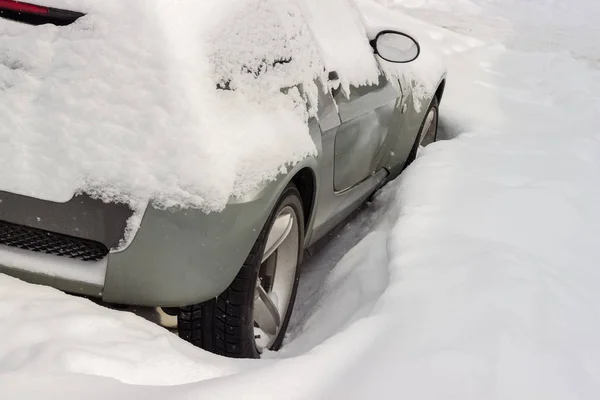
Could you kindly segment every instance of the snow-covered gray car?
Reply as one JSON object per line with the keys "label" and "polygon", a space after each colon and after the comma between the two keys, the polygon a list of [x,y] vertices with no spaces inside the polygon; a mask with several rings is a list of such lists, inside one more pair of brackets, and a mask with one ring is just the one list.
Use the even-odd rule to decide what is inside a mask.
{"label": "snow-covered gray car", "polygon": [[[70,293],[98,299],[113,304],[157,307],[176,317],[179,336],[209,351],[232,357],[259,357],[264,349],[276,350],[281,347],[294,304],[303,254],[348,217],[380,187],[397,176],[416,158],[419,148],[437,140],[438,111],[445,85],[445,73],[436,76],[433,90],[415,100],[416,77],[386,73],[393,63],[411,63],[420,56],[421,48],[414,38],[395,29],[384,29],[363,38],[372,48],[369,61],[379,67],[378,81],[363,85],[340,82],[341,72],[327,68],[322,78],[312,80],[319,90],[311,92],[300,82],[282,89],[282,93],[294,92],[313,113],[305,120],[316,151],[289,164],[273,178],[264,180],[239,196],[231,196],[222,210],[210,212],[192,207],[146,206],[140,214],[126,202],[110,201],[110,196],[98,196],[98,191],[79,190],[70,198],[59,201],[38,196],[29,191],[2,186],[0,193],[0,271],[32,283],[48,285]],[[24,25],[31,29],[49,24],[58,26],[44,32],[49,35],[87,18],[88,9],[69,10],[46,6],[39,0],[32,4],[8,0],[0,0],[0,15],[2,23]],[[286,67],[297,59],[292,55],[262,60],[258,68],[246,68],[245,73],[257,76]],[[215,91],[230,96],[238,90],[235,80],[221,79],[214,83]],[[89,36],[96,26],[91,23],[75,33]],[[14,61],[9,72],[29,70]],[[50,0],[49,5],[72,4],[77,2]],[[138,222],[135,231],[127,229],[132,220]],[[62,67],[56,62],[52,74]],[[68,173],[58,167],[57,173]]]}

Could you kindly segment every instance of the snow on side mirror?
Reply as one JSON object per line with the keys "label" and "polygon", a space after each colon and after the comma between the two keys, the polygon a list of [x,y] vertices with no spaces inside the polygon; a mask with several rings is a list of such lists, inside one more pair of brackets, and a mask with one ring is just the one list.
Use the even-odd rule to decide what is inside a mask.
{"label": "snow on side mirror", "polygon": [[420,47],[416,40],[406,34],[396,31],[386,30],[378,33],[374,40],[370,42],[376,54],[385,60],[394,63],[407,63],[415,60],[419,55],[420,51]]}

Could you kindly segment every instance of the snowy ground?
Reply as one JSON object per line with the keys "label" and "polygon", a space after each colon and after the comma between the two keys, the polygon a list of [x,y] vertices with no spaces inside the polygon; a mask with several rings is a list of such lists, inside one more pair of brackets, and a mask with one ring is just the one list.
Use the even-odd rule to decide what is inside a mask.
{"label": "snowy ground", "polygon": [[90,302],[0,276],[0,386],[3,398],[28,398],[96,399],[142,397],[146,399],[183,398],[338,399],[371,398],[447,399],[598,399],[600,395],[600,182],[600,83],[598,29],[600,7],[592,0],[551,1],[449,0],[380,0],[419,19],[398,15],[411,30],[421,32],[420,40],[441,46],[449,65],[449,80],[442,106],[443,134],[452,139],[429,146],[399,180],[390,185],[320,253],[306,264],[303,284],[286,348],[261,360],[227,360],[195,349],[164,330],[130,314],[103,309]]}

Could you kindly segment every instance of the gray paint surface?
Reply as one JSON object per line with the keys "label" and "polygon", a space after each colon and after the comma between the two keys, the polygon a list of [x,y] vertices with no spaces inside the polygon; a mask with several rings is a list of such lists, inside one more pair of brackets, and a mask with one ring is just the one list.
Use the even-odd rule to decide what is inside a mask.
{"label": "gray paint surface", "polygon": [[128,220],[132,212],[126,204],[108,203],[92,198],[85,194],[77,195],[67,202],[63,203],[44,201],[34,198],[0,191],[0,220],[35,228],[96,241],[102,243],[108,248],[117,247],[123,236]]}

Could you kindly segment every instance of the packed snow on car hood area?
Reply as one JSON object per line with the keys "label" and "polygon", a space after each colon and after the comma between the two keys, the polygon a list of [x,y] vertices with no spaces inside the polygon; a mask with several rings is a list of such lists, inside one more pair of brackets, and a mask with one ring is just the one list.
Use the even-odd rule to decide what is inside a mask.
{"label": "packed snow on car hood area", "polygon": [[164,398],[341,399],[386,398],[409,399],[600,399],[600,107],[599,32],[600,8],[594,0],[520,1],[482,0],[380,0],[359,5],[379,25],[394,20],[417,37],[423,47],[436,46],[444,55],[448,68],[448,83],[441,108],[441,134],[447,139],[426,147],[401,177],[389,185],[323,250],[306,263],[292,325],[283,350],[258,360],[229,360],[194,348],[166,330],[130,313],[108,310],[89,301],[0,275],[0,387],[3,399],[77,399]]}

